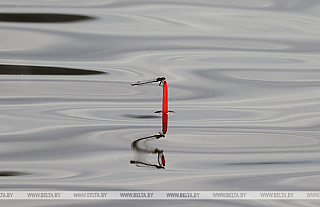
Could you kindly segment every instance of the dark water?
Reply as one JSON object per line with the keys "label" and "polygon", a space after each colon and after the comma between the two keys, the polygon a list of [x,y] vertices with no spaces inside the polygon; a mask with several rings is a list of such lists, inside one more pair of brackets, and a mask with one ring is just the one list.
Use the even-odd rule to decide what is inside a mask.
{"label": "dark water", "polygon": [[[320,68],[320,3],[314,0],[202,1],[37,1],[2,0],[0,15],[0,178],[1,190],[219,190],[271,190],[312,191],[319,190],[320,178]],[[49,201],[28,201],[2,202],[8,206],[86,206],[91,204],[120,206],[163,205],[182,206],[212,206],[212,201],[165,201],[111,201],[107,202]],[[153,113],[161,109],[162,88],[155,84],[131,87],[131,82],[166,76],[169,87],[169,108],[176,112],[169,115],[168,131],[165,137],[144,139],[141,145],[147,151],[139,152],[130,146],[136,139],[158,135],[162,128],[161,115]],[[214,201],[217,206],[317,206],[317,201],[240,201]],[[159,149],[166,159],[165,169],[152,166],[138,167],[129,160],[138,160],[158,166],[158,153],[150,153]]]}

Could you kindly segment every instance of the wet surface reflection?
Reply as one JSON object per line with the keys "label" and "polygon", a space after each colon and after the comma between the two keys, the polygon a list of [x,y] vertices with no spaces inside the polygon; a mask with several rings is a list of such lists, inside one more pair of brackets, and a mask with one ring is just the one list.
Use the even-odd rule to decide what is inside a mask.
{"label": "wet surface reflection", "polygon": [[10,22],[31,23],[55,23],[72,22],[88,20],[96,19],[93,17],[83,15],[69,14],[63,14],[43,13],[0,13],[0,22]]}
{"label": "wet surface reflection", "polygon": [[[164,138],[166,133],[167,133],[168,121],[168,114],[162,114],[162,132],[159,132],[159,134],[151,135],[152,136],[142,137],[137,139],[131,143],[131,146],[133,150],[134,154],[134,160],[130,160],[130,164],[134,164],[138,167],[153,167],[159,169],[165,169],[165,164],[166,162],[163,150],[153,147],[149,142],[153,140],[157,140],[161,138]],[[147,158],[148,155],[156,155],[157,161],[148,161],[151,160]]]}
{"label": "wet surface reflection", "polygon": [[[164,169],[165,167],[165,159],[163,151],[157,148],[152,147],[148,142],[155,139],[159,139],[165,137],[164,134],[159,133],[158,135],[154,135],[137,139],[133,142],[132,143],[132,148],[134,152],[135,159],[130,161],[131,164],[135,164],[138,167],[154,167],[158,169]],[[151,154],[156,154],[157,156],[157,164],[152,164],[152,162],[149,162],[146,157]]]}
{"label": "wet surface reflection", "polygon": [[103,74],[107,74],[106,72],[90,70],[80,69],[68,68],[58,67],[38,66],[18,65],[0,65],[0,75],[86,75]]}

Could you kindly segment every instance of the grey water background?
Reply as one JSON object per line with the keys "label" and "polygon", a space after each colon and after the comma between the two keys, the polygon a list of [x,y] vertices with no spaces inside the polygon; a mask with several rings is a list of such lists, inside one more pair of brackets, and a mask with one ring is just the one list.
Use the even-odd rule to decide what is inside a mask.
{"label": "grey water background", "polygon": [[[245,0],[183,1],[179,0],[161,1],[128,0],[108,1],[99,0],[87,1],[35,1],[0,0],[0,186],[2,191],[15,190],[217,190],[288,190],[292,191],[319,190],[320,178],[320,144],[319,140],[320,112],[320,2],[315,0]],[[152,135],[161,131],[161,117],[153,113],[161,108],[162,89],[156,84],[138,87],[130,87],[131,82],[163,76],[167,78],[169,89],[169,109],[176,112],[169,116],[168,132],[165,138],[153,141],[149,144],[163,150],[166,158],[166,169],[140,168],[129,163],[134,154],[130,146],[135,139]],[[221,206],[317,206],[318,201],[307,200],[277,201],[166,201],[48,201],[0,201],[7,206],[83,206],[90,205],[138,206],[142,204],[156,206],[211,206],[215,204]],[[147,159],[153,162],[155,158],[151,155]]]}

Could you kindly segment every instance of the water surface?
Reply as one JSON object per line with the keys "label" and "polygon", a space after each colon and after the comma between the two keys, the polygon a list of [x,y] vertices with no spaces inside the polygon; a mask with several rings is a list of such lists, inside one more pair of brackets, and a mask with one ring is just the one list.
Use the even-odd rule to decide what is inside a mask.
{"label": "water surface", "polygon": [[[88,2],[54,1],[1,1],[0,26],[0,164],[0,181],[2,190],[218,190],[263,190],[314,191],[319,190],[320,176],[320,131],[320,58],[320,4],[315,0],[204,1],[107,1],[97,0]],[[165,76],[169,86],[169,109],[176,112],[169,115],[168,132],[160,139],[150,139],[147,144],[149,148],[162,150],[166,158],[165,169],[150,166],[138,167],[130,163],[136,155],[130,144],[140,138],[156,135],[162,130],[161,115],[153,113],[161,109],[162,88],[155,84],[131,87],[132,82]],[[317,206],[317,201],[214,201],[218,206]],[[105,206],[106,202],[48,201],[28,201],[29,206],[85,206],[92,204]],[[213,201],[146,201],[142,204],[157,206],[163,205],[212,206]],[[140,201],[111,201],[106,203],[116,206],[142,206]],[[151,163],[157,163],[157,155],[152,153],[142,158]],[[7,206],[25,206],[26,201],[6,202]]]}

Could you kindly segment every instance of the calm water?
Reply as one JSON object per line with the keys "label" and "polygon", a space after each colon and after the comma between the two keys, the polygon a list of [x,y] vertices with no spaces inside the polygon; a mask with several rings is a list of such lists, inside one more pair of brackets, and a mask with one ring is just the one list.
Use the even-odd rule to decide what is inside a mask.
{"label": "calm water", "polygon": [[[134,0],[126,1],[36,1],[0,0],[0,178],[1,190],[273,190],[319,190],[320,178],[320,35],[320,3],[316,0],[240,0],[191,1],[187,0],[153,1]],[[108,202],[48,201],[28,201],[2,202],[8,206],[86,206],[90,204],[121,206],[141,206],[141,203],[154,206],[211,206],[215,203],[219,206],[318,206],[317,201],[233,201],[112,201]],[[131,146],[135,140],[159,134],[162,129],[161,115],[153,113],[161,109],[162,89],[156,84],[131,87],[130,82],[166,76],[169,87],[169,109],[175,112],[169,115],[168,131],[165,137],[142,139],[139,143],[142,152]],[[160,150],[166,160],[165,169],[156,169]],[[149,164],[137,166],[129,161],[136,160]]]}

